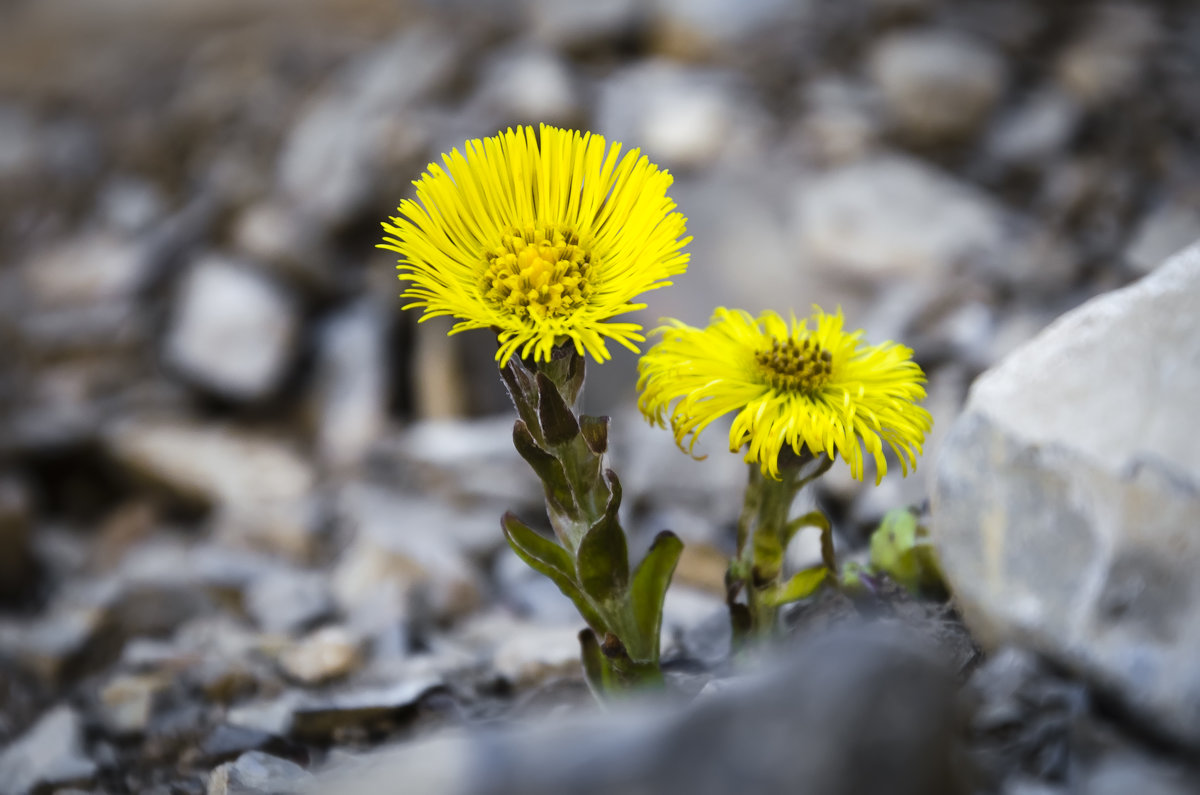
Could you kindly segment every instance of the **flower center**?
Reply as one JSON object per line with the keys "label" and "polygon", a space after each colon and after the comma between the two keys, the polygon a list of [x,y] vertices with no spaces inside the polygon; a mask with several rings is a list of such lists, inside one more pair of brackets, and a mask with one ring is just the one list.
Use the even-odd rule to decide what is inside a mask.
{"label": "flower center", "polygon": [[488,301],[521,318],[530,317],[538,321],[570,314],[587,301],[594,290],[589,278],[592,268],[592,257],[577,233],[569,227],[537,224],[520,229],[511,227],[502,235],[499,245],[485,252],[486,269],[481,286]]}
{"label": "flower center", "polygon": [[786,341],[774,340],[771,347],[758,350],[754,355],[768,383],[777,390],[799,392],[809,394],[815,393],[829,380],[832,369],[832,355],[816,343],[806,339],[798,344],[789,337]]}

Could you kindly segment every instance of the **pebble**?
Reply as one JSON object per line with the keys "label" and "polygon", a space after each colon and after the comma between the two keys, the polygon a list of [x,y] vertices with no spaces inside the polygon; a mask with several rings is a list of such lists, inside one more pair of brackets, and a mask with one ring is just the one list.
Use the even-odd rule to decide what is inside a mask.
{"label": "pebble", "polygon": [[99,768],[85,753],[83,747],[83,719],[78,713],[67,705],[59,705],[46,712],[26,733],[0,753],[0,791],[14,795],[32,795],[37,792],[75,785],[86,786],[92,781]]}
{"label": "pebble", "polygon": [[344,627],[331,626],[322,628],[295,642],[281,651],[279,658],[280,667],[291,678],[305,685],[320,685],[348,676],[363,665],[365,657],[362,639]]}
{"label": "pebble", "polygon": [[292,298],[269,278],[240,262],[211,255],[199,259],[186,274],[180,286],[164,344],[164,357],[171,367],[197,386],[232,400],[253,401],[265,398],[277,387],[291,361],[296,343],[300,319]]}
{"label": "pebble", "polygon": [[274,795],[281,792],[292,791],[312,781],[312,775],[294,762],[259,751],[249,751],[238,757],[236,761],[221,765],[210,774],[207,786],[207,795]]}
{"label": "pebble", "polygon": [[249,584],[244,597],[247,612],[259,627],[268,632],[290,634],[303,631],[330,617],[336,610],[327,579],[323,572],[281,569],[258,578]]}

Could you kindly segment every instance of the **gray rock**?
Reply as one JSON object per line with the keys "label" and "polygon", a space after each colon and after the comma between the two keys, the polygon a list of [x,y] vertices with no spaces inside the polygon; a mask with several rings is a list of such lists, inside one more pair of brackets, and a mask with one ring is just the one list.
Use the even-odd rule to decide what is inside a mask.
{"label": "gray rock", "polygon": [[762,143],[764,115],[747,86],[733,73],[721,70],[686,68],[667,61],[653,60],[630,67],[615,74],[600,86],[594,129],[612,140],[624,143],[627,148],[640,147],[658,165],[674,170],[705,167],[718,159],[736,159],[759,151]]}
{"label": "gray rock", "polygon": [[318,332],[315,373],[314,398],[317,428],[316,440],[318,453],[327,465],[336,470],[352,469],[358,466],[372,444],[381,434],[387,422],[388,376],[388,355],[385,336],[387,319],[382,309],[373,302],[363,300],[327,320]]}
{"label": "gray rock", "polygon": [[1093,795],[1123,795],[1135,791],[1143,795],[1188,795],[1200,790],[1200,774],[1182,764],[1127,751],[1114,753],[1100,760],[1080,776],[1080,791]]}
{"label": "gray rock", "polygon": [[235,761],[221,765],[210,774],[207,787],[207,795],[280,795],[287,792],[292,792],[308,783],[312,778],[311,774],[295,763],[260,751],[250,751],[243,754]]}
{"label": "gray rock", "polygon": [[474,609],[481,599],[480,579],[474,566],[454,541],[454,523],[463,521],[498,522],[494,517],[465,517],[446,506],[416,498],[408,498],[376,488],[349,488],[342,497],[341,519],[356,534],[332,573],[332,585],[336,599],[346,612],[354,612],[368,604],[386,598],[381,594],[390,590],[393,598],[405,603],[415,601],[434,618],[444,620],[462,616]]}
{"label": "gray rock", "polygon": [[507,626],[494,652],[493,667],[496,673],[519,688],[531,687],[553,678],[569,676],[577,678],[582,676],[578,635],[582,627],[580,623],[569,623],[557,626],[513,623]]}
{"label": "gray rock", "polygon": [[805,4],[781,0],[748,0],[734,4],[717,0],[654,0],[653,5],[653,22],[658,38],[673,53],[699,59],[719,55],[731,55],[750,41],[760,46],[764,35],[768,35],[782,27],[796,22],[801,18]]}
{"label": "gray rock", "polygon": [[408,172],[427,144],[427,134],[405,120],[411,107],[449,83],[460,60],[453,41],[437,30],[413,26],[392,40],[348,64],[337,74],[331,86],[308,106],[284,141],[276,174],[282,193],[306,217],[333,228],[344,224],[372,202],[385,174],[394,167]]}
{"label": "gray rock", "polygon": [[266,631],[291,634],[302,631],[329,617],[336,609],[329,587],[327,576],[320,572],[304,572],[287,569],[282,569],[257,578],[250,584],[244,598],[247,612],[259,627]]}
{"label": "gray rock", "polygon": [[947,795],[966,791],[950,772],[954,753],[951,685],[929,656],[890,633],[874,628],[809,639],[768,674],[753,675],[684,709],[664,703],[625,708],[568,722],[544,720],[533,730],[453,735],[380,754],[320,777],[314,790],[372,794],[399,780],[448,795],[641,792],[707,795],[741,790],[767,795],[796,792],[797,781],[812,791],[830,794],[880,792]]}
{"label": "gray rock", "polygon": [[167,201],[156,184],[132,177],[119,177],[106,184],[99,198],[99,214],[106,225],[120,233],[134,235],[149,231],[152,226],[163,219],[167,213]]}
{"label": "gray rock", "polygon": [[522,0],[521,4],[527,25],[535,38],[544,44],[568,51],[577,51],[610,44],[629,38],[641,28],[644,22],[643,13],[637,0]]}
{"label": "gray rock", "polygon": [[56,684],[65,677],[66,671],[72,667],[96,636],[103,624],[105,612],[101,607],[58,604],[32,622],[0,621],[0,648],[4,648],[21,666],[46,683]]}
{"label": "gray rock", "polygon": [[577,120],[581,111],[581,92],[579,82],[562,56],[547,48],[521,41],[515,47],[496,53],[483,65],[478,99],[490,113],[509,123],[569,125]]}
{"label": "gray rock", "polygon": [[98,692],[100,720],[108,731],[119,736],[139,735],[144,732],[150,723],[158,695],[166,689],[170,682],[170,677],[161,674],[119,674],[108,681]]}
{"label": "gray rock", "polygon": [[83,751],[83,726],[81,717],[68,706],[60,705],[47,712],[19,739],[7,747],[0,755],[0,791],[14,795],[27,795],[36,791],[72,785],[87,785],[97,773],[97,765]]}
{"label": "gray rock", "polygon": [[1200,636],[1195,601],[1199,594],[1200,547],[1190,529],[1200,507],[1200,453],[1185,430],[1193,426],[1194,394],[1200,394],[1200,323],[1193,309],[1200,300],[1200,247],[1191,247],[1135,285],[1094,300],[1063,317],[976,382],[963,415],[944,444],[937,470],[933,529],[944,571],[972,630],[988,643],[1021,642],[1046,653],[1114,694],[1126,708],[1181,741],[1200,746],[1200,678],[1193,663]]}
{"label": "gray rock", "polygon": [[899,32],[882,39],[870,55],[870,71],[882,91],[887,109],[895,122],[903,132],[918,138],[932,140],[958,139],[969,136],[982,126],[1006,88],[1008,78],[1004,61],[986,43],[952,32],[931,29]]}
{"label": "gray rock", "polygon": [[242,263],[209,255],[192,266],[180,286],[164,345],[164,355],[169,364],[189,380],[208,390],[234,400],[251,401],[267,397],[278,384],[290,362],[298,331],[299,317],[291,298],[269,279]]}
{"label": "gray rock", "polygon": [[1059,81],[1068,92],[1089,106],[1095,106],[1128,95],[1139,86],[1148,60],[1146,56],[1163,35],[1157,11],[1151,6],[1130,2],[1112,2],[1100,5],[1074,41],[1067,46],[1059,56],[1055,71]]}
{"label": "gray rock", "polygon": [[335,276],[330,264],[331,256],[320,232],[296,210],[279,201],[263,201],[248,206],[238,215],[232,230],[232,242],[236,251],[273,272],[285,283],[307,293],[323,296],[333,291]]}
{"label": "gray rock", "polygon": [[991,129],[988,136],[987,148],[992,157],[1003,163],[1030,166],[1041,164],[1062,153],[1077,129],[1082,114],[1078,105],[1064,92],[1053,90],[1042,90],[1027,97],[1010,111],[1005,113]]}
{"label": "gray rock", "polygon": [[366,659],[363,639],[353,632],[343,627],[331,626],[322,628],[293,643],[281,651],[279,658],[280,667],[289,677],[303,684],[312,685],[322,684],[348,676],[360,668]]}
{"label": "gray rock", "polygon": [[374,726],[393,726],[409,716],[421,698],[443,684],[438,676],[416,676],[388,685],[356,688],[325,696],[300,699],[293,707],[289,734],[301,739],[312,740],[327,740],[338,731],[347,727],[369,729]]}
{"label": "gray rock", "polygon": [[1008,245],[1007,217],[997,202],[971,187],[916,160],[894,155],[881,155],[828,172],[801,186],[798,196],[798,219],[800,243],[818,267],[865,279],[893,276],[936,279],[947,275],[957,266],[979,263],[997,270],[997,261],[1005,259]]}
{"label": "gray rock", "polygon": [[842,79],[827,78],[814,81],[806,90],[805,97],[806,112],[802,122],[801,141],[820,163],[837,164],[850,162],[864,156],[877,143],[882,127],[876,92],[870,88]]}
{"label": "gray rock", "polygon": [[1125,252],[1125,260],[1137,274],[1146,274],[1176,253],[1200,240],[1200,204],[1178,200],[1168,201],[1152,209],[1137,223]]}

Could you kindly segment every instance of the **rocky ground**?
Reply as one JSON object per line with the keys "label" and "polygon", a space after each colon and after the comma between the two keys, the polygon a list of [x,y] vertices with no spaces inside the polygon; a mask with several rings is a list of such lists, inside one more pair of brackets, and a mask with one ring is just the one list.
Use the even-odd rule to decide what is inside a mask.
{"label": "rocky ground", "polygon": [[[300,790],[501,793],[732,791],[975,793],[1186,793],[1200,790],[1200,689],[1193,654],[1200,645],[1194,397],[1200,390],[1200,252],[1167,258],[1200,238],[1200,9],[1187,2],[1040,3],[1035,0],[649,0],[455,0],[446,3],[25,0],[0,8],[0,570],[0,793],[264,793]],[[504,547],[497,519],[508,508],[536,520],[539,488],[510,447],[510,419],[486,334],[455,336],[400,312],[390,255],[374,250],[379,223],[438,152],[511,124],[542,121],[594,130],[643,149],[677,177],[673,192],[695,237],[690,272],[651,297],[643,322],[668,314],[701,324],[716,304],[783,311],[838,306],[872,338],[905,341],[927,372],[935,430],[917,475],[872,489],[835,467],[816,495],[850,557],[888,508],[926,507],[955,599],[919,602],[896,590],[858,602],[830,594],[793,611],[791,642],[760,665],[728,659],[720,586],[745,471],[715,438],[708,461],[691,461],[633,411],[631,354],[590,372],[589,405],[614,415],[613,465],[621,474],[636,553],[667,526],[689,544],[668,599],[665,633],[671,684],[666,703],[598,713],[581,681],[572,606]],[[789,557],[799,567],[817,555],[803,533]],[[775,729],[755,737],[753,714]]]}

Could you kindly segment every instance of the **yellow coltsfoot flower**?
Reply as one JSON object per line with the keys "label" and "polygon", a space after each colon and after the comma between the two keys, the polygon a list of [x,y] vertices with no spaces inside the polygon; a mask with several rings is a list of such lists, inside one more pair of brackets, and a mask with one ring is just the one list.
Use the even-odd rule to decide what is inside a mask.
{"label": "yellow coltsfoot flower", "polygon": [[621,157],[621,144],[607,145],[603,136],[542,126],[539,137],[531,127],[518,127],[492,137],[467,142],[462,153],[455,148],[414,182],[417,200],[403,200],[396,216],[383,224],[387,234],[380,247],[400,253],[399,278],[410,284],[401,296],[412,300],[404,308],[423,307],[422,321],[440,315],[458,319],[451,333],[476,328],[496,328],[500,344],[497,356],[503,366],[513,354],[548,362],[552,348],[570,339],[579,354],[586,352],[598,361],[610,359],[606,339],[638,352],[635,343],[645,340],[637,323],[604,321],[646,306],[634,300],[646,291],[671,284],[668,278],[686,271],[685,220],[666,193],[673,179],[634,149]]}
{"label": "yellow coltsfoot flower", "polygon": [[639,360],[639,407],[649,420],[661,426],[669,422],[681,449],[690,436],[689,452],[700,432],[720,416],[736,411],[729,438],[731,452],[747,447],[746,462],[758,462],[766,475],[777,479],[780,453],[786,446],[794,452],[843,457],[855,479],[863,479],[863,449],[875,458],[878,483],[886,472],[885,443],[894,451],[905,473],[914,466],[932,422],[930,413],[915,403],[925,397],[924,376],[908,348],[891,342],[872,346],[861,342],[862,331],[844,332],[842,312],[830,315],[817,308],[810,319],[786,321],[775,312],[764,312],[756,319],[744,311],[718,308],[704,330],[671,319],[656,331],[662,338]]}

